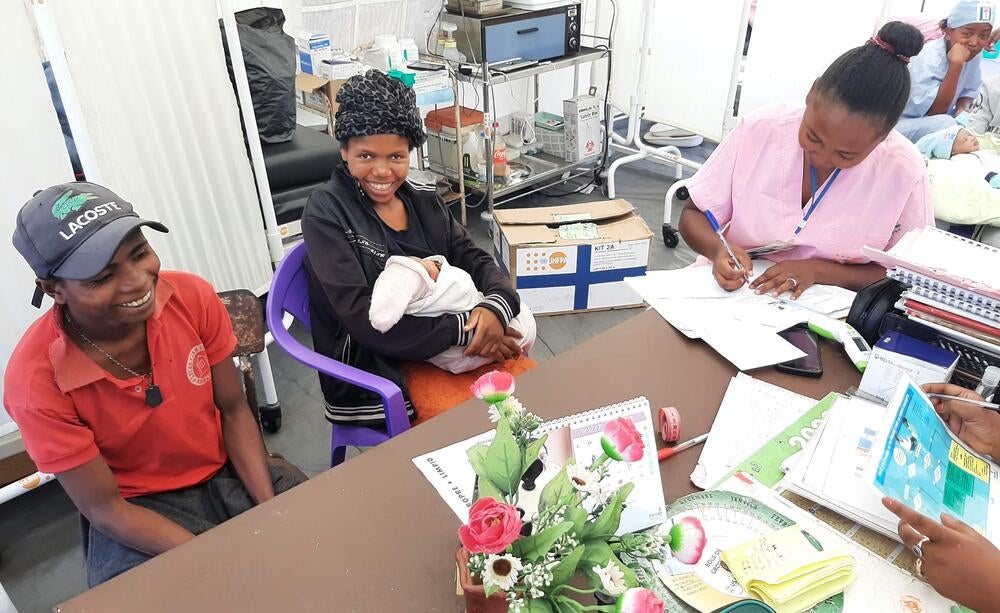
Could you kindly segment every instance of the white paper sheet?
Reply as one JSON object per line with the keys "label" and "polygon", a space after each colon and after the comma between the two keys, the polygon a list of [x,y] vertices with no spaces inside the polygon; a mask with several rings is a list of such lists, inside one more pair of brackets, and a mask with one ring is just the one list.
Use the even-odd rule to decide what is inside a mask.
{"label": "white paper sheet", "polygon": [[817,400],[798,394],[740,373],[731,380],[697,465],[691,476],[692,483],[704,489],[713,485],[723,478],[748,456],[776,436],[786,427],[816,405]]}
{"label": "white paper sheet", "polygon": [[789,473],[782,483],[785,487],[890,538],[897,538],[895,530],[898,519],[881,505],[880,499],[865,476],[866,467],[871,460],[872,445],[886,409],[858,398],[839,398],[831,408],[821,429],[814,435],[801,460]]}
{"label": "white paper sheet", "polygon": [[[732,292],[721,289],[712,275],[711,266],[694,266],[676,270],[652,271],[643,277],[627,278],[626,282],[667,321],[690,339],[703,339],[740,370],[750,370],[804,357],[803,352],[779,336],[778,332],[808,320],[811,313],[818,312],[835,317],[843,315],[853,300],[855,293],[838,287],[812,286],[797,300],[793,301],[787,296],[758,295],[746,285]],[[763,274],[773,263],[759,259],[754,262],[753,278]]]}

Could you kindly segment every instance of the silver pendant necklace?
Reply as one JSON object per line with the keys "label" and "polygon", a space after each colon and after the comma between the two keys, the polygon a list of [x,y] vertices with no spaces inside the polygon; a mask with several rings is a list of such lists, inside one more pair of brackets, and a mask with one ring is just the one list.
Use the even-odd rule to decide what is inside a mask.
{"label": "silver pendant necklace", "polygon": [[141,374],[126,366],[97,344],[88,337],[75,325],[70,316],[68,309],[64,309],[65,320],[77,335],[87,343],[124,371],[135,377],[142,378],[146,383],[145,397],[147,405],[154,408],[160,405],[164,401],[160,388],[154,383],[152,369],[149,373]]}

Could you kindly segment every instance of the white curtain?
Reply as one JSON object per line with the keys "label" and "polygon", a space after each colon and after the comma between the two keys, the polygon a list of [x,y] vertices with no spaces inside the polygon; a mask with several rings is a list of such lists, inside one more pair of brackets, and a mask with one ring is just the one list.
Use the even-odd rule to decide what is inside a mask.
{"label": "white curtain", "polygon": [[[0,69],[6,95],[0,97],[0,260],[3,264],[3,290],[0,294],[0,318],[4,322],[0,329],[0,365],[5,372],[12,351],[23,332],[41,313],[30,305],[34,284],[34,276],[12,245],[10,238],[14,231],[18,211],[36,190],[55,184],[73,180],[73,175],[60,126],[50,97],[27,9],[19,0],[0,1]],[[0,436],[17,428],[0,406]],[[4,388],[0,379],[0,394]]]}
{"label": "white curtain", "polygon": [[141,216],[162,221],[171,231],[168,235],[146,232],[167,268],[188,270],[208,278],[218,290],[241,288],[262,291],[270,281],[271,269],[259,205],[244,142],[235,95],[226,69],[216,3],[205,0],[50,0],[44,4],[51,13],[72,78],[73,92],[63,93],[78,100],[94,157],[93,168],[83,167],[89,178],[109,187],[134,205]]}

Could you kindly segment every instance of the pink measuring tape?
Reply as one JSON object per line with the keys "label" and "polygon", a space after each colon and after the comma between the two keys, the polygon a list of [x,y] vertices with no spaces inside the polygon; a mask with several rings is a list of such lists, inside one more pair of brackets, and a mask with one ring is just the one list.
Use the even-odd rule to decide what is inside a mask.
{"label": "pink measuring tape", "polygon": [[674,407],[665,407],[659,409],[658,416],[658,424],[660,435],[665,443],[675,443],[680,440],[681,430],[681,418],[678,410]]}

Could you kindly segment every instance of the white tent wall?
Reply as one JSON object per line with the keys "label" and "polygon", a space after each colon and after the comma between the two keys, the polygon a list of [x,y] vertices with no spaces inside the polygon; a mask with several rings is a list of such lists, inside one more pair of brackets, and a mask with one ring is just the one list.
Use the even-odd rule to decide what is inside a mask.
{"label": "white tent wall", "polygon": [[758,5],[744,72],[739,114],[743,116],[767,105],[778,102],[804,103],[806,95],[813,82],[833,60],[849,49],[865,43],[871,36],[882,18],[885,6],[883,2],[870,0],[839,0],[835,3],[797,0],[762,0]]}
{"label": "white tent wall", "polygon": [[[73,180],[73,175],[60,126],[49,93],[28,10],[19,0],[0,1],[0,54],[4,86],[9,95],[0,97],[0,181],[0,259],[4,264],[4,290],[0,295],[0,317],[4,322],[0,329],[0,370],[6,371],[9,357],[23,332],[42,313],[30,305],[34,284],[34,275],[11,244],[10,238],[14,232],[17,211],[36,190],[55,184]],[[0,436],[17,428],[0,406]],[[0,380],[0,395],[4,385]]]}
{"label": "white tent wall", "polygon": [[[640,49],[644,23],[652,20],[653,30],[649,68],[645,80],[645,117],[698,133],[715,140],[721,139],[726,119],[732,115],[733,74],[742,46],[749,0],[707,0],[680,2],[673,0],[617,0],[617,22],[615,26],[612,101],[619,110],[628,112],[638,77]],[[602,2],[598,7],[596,29],[606,33],[613,13],[610,2]]]}
{"label": "white tent wall", "polygon": [[73,84],[59,83],[65,97],[78,103],[94,160],[83,168],[88,177],[105,185],[133,203],[141,215],[163,221],[171,230],[169,235],[147,232],[165,267],[192,271],[210,280],[218,290],[246,288],[260,292],[267,287],[272,274],[264,229],[234,94],[225,63],[216,4],[202,0],[53,0],[35,5],[39,20],[53,22],[45,41],[49,54],[63,52]]}

